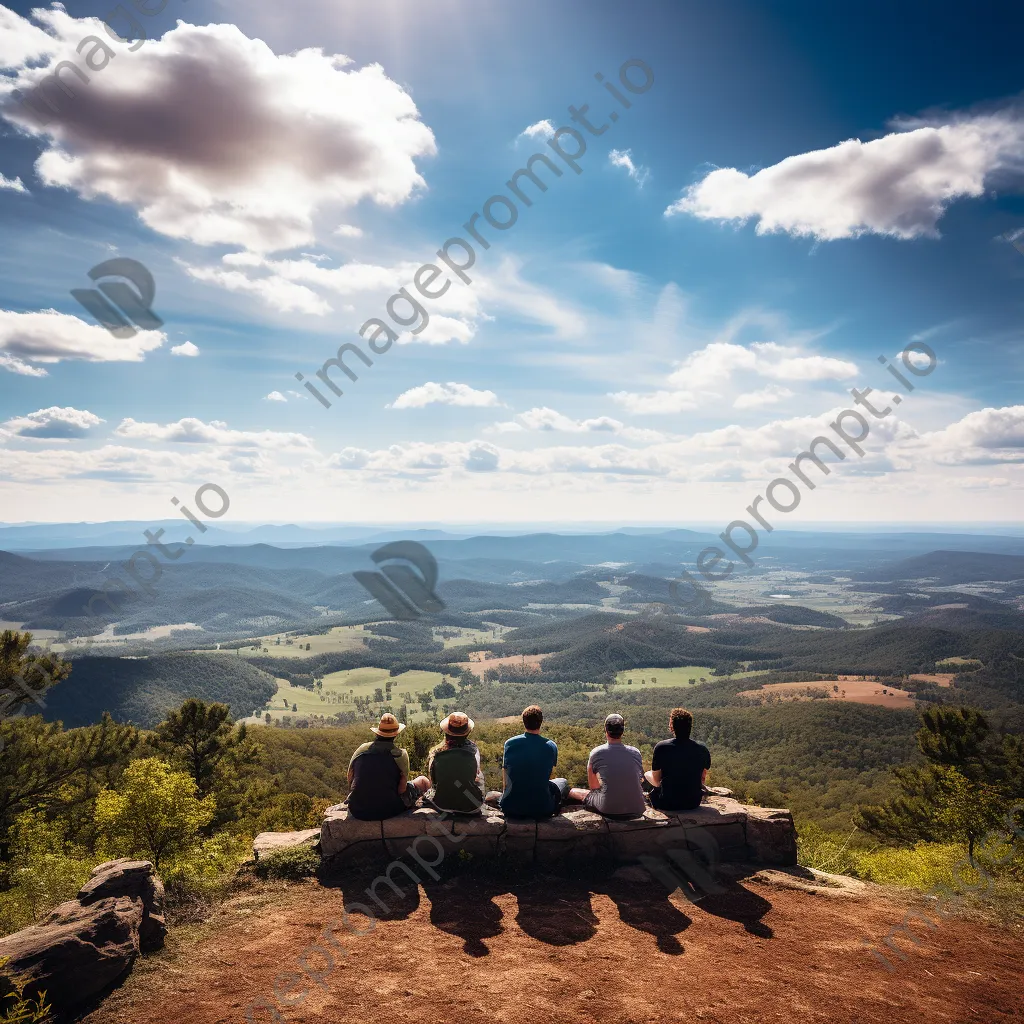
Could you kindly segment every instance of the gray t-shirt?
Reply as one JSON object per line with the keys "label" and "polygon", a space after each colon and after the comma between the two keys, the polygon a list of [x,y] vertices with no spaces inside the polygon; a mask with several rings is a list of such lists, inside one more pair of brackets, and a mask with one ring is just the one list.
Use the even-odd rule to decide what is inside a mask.
{"label": "gray t-shirt", "polygon": [[620,743],[610,744],[606,743],[591,750],[589,766],[600,778],[602,785],[601,789],[591,791],[585,802],[585,806],[600,813],[615,815],[642,815],[646,805],[641,782],[643,771],[642,755],[637,748]]}

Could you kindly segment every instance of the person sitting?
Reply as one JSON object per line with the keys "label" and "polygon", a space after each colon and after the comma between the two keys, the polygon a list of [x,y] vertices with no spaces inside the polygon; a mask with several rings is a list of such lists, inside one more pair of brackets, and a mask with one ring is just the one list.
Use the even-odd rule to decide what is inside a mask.
{"label": "person sitting", "polygon": [[474,742],[468,738],[475,724],[465,713],[453,712],[439,723],[445,740],[430,750],[428,757],[428,774],[433,785],[433,793],[426,798],[437,810],[460,814],[479,814],[484,799],[485,785],[479,750]]}
{"label": "person sitting", "polygon": [[647,807],[642,784],[644,775],[642,756],[637,748],[624,744],[622,739],[625,726],[623,716],[611,713],[605,720],[606,743],[594,748],[590,753],[587,767],[589,789],[575,788],[570,790],[570,799],[581,800],[585,808],[610,818],[625,819],[642,816]]}
{"label": "person sitting", "polygon": [[670,713],[670,726],[675,737],[659,742],[654,749],[651,769],[644,776],[653,787],[649,795],[653,808],[665,810],[692,810],[700,805],[711,759],[710,752],[705,745],[690,739],[693,720],[692,714],[684,708],[675,708]]}
{"label": "person sitting", "polygon": [[489,803],[497,803],[507,816],[534,819],[544,819],[554,815],[568,795],[569,785],[565,778],[550,779],[550,775],[557,762],[557,744],[539,734],[544,715],[540,707],[532,705],[522,711],[524,734],[510,738],[504,743],[503,758],[503,793],[491,792],[486,798]]}
{"label": "person sitting", "polygon": [[395,739],[406,727],[392,714],[386,713],[381,716],[379,725],[370,729],[378,738],[360,745],[354,752],[348,767],[349,794],[347,802],[350,815],[361,820],[381,820],[396,816],[413,807],[420,796],[430,788],[430,780],[422,775],[410,781],[410,764],[408,752],[395,746]]}

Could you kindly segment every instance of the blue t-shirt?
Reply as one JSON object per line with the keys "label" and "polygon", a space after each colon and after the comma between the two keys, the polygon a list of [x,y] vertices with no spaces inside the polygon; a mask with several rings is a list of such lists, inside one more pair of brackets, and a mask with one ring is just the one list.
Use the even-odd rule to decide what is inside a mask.
{"label": "blue t-shirt", "polygon": [[503,760],[507,786],[500,800],[500,808],[506,815],[529,818],[550,816],[555,806],[555,798],[549,783],[550,773],[557,763],[557,747],[554,742],[538,734],[525,733],[507,740],[504,745]]}

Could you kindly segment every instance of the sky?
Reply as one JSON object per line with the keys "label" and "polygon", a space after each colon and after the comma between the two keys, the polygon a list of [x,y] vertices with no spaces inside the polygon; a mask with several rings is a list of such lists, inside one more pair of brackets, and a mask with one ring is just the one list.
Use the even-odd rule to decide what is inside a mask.
{"label": "sky", "polygon": [[[1024,9],[1015,3],[858,3],[855,15],[810,2],[516,2],[361,0],[126,0],[111,18],[109,2],[0,7],[0,522],[163,519],[207,483],[229,495],[228,518],[244,522],[730,522],[821,435],[840,447],[827,475],[812,465],[797,508],[773,513],[777,525],[1021,521],[1024,464],[1024,108],[1018,71]],[[88,272],[113,258],[140,262],[154,281],[150,314],[124,278]],[[100,283],[116,281],[127,328],[112,333],[95,319]],[[66,93],[37,84],[62,62]],[[332,361],[345,344],[351,380]]]}

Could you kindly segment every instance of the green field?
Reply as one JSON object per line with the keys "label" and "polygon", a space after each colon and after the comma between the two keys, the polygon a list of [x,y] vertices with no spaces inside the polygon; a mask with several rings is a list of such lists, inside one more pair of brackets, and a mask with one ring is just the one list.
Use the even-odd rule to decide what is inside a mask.
{"label": "green field", "polygon": [[[374,701],[375,691],[378,687],[386,696],[386,683],[390,681],[393,689],[390,705],[396,712],[402,703],[408,703],[410,710],[409,721],[430,721],[433,715],[422,712],[414,694],[431,690],[444,678],[441,673],[418,670],[414,670],[392,677],[386,668],[363,667],[326,674],[320,691],[292,686],[286,679],[277,679],[278,688],[274,697],[267,706],[256,713],[261,719],[268,711],[276,720],[284,716],[323,715],[329,718],[339,712],[356,710],[355,697],[370,698],[372,711],[378,715],[387,702]],[[455,706],[457,698],[450,698],[438,704]],[[401,694],[411,694],[413,699],[404,701]]]}
{"label": "green field", "polygon": [[[680,687],[688,687],[690,678],[697,679],[695,686],[727,678],[735,679],[753,675],[753,672],[740,672],[728,677],[713,676],[711,668],[704,666],[685,666],[669,668],[642,668],[618,672],[616,682],[612,689],[634,691],[640,689],[645,689]],[[627,681],[632,679],[632,685]]]}
{"label": "green field", "polygon": [[[433,632],[434,639],[444,643],[445,648],[488,643],[499,640],[512,628],[495,623],[488,625],[492,628],[484,629],[477,629],[450,627],[434,627]],[[455,632],[459,635],[451,637],[441,635],[442,632]]]}
{"label": "green field", "polygon": [[[342,626],[332,628],[327,634],[301,635],[296,636],[288,633],[280,633],[262,637],[262,650],[253,651],[251,647],[242,649],[242,655],[257,653],[277,657],[288,658],[309,657],[325,653],[335,653],[362,648],[366,638],[373,635],[365,632],[362,626]],[[307,643],[311,649],[306,650]]]}

